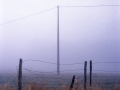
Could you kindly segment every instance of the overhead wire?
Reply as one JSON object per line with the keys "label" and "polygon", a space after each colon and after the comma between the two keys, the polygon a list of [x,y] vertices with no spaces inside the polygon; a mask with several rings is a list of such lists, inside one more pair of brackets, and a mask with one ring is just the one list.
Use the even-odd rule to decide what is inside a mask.
{"label": "overhead wire", "polygon": [[1,25],[7,24],[10,23],[23,19],[37,15],[41,13],[42,13],[55,9],[56,7],[49,9],[36,13],[26,16],[13,20],[3,23],[0,24]]}
{"label": "overhead wire", "polygon": [[[47,11],[53,10],[54,9],[58,7],[53,7],[55,8],[51,8],[40,12],[36,13],[26,16],[13,20],[3,23],[0,24],[1,25],[7,24],[10,23],[23,19],[33,16],[34,16],[38,14],[43,13]],[[92,5],[90,6],[58,6],[61,7],[119,7],[120,5],[95,5],[97,6],[93,5],[95,6]]]}
{"label": "overhead wire", "polygon": [[88,6],[59,6],[62,7],[119,7],[120,5],[90,5]]}

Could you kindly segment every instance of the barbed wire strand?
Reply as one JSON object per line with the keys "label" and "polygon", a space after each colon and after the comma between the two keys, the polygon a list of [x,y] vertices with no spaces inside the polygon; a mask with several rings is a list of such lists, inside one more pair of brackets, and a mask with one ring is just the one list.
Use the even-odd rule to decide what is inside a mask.
{"label": "barbed wire strand", "polygon": [[[50,80],[53,79],[51,80],[56,79],[63,80],[67,80],[69,79],[65,79],[52,77],[49,76],[49,77],[41,73],[42,75],[46,76],[43,78],[48,78],[51,83],[54,83]],[[34,71],[26,69],[28,71],[35,75],[40,75],[40,74],[36,74],[32,72]],[[52,79],[49,79],[50,78]],[[70,78],[70,80],[71,80],[71,79]]]}
{"label": "barbed wire strand", "polygon": [[[49,62],[38,60],[28,59],[30,60],[25,60],[22,62],[29,61],[36,61],[45,63],[52,64],[58,64],[56,63]],[[83,63],[74,63],[72,64],[59,64],[62,65],[72,65],[81,64],[85,64]]]}
{"label": "barbed wire strand", "polygon": [[104,76],[100,75],[102,76],[91,76],[94,77],[100,78],[98,77],[102,78],[100,77],[106,77],[104,78],[109,77],[107,78],[111,77],[115,77],[113,78],[118,77],[120,77],[120,76]]}
{"label": "barbed wire strand", "polygon": [[[33,71],[25,68],[23,69],[25,69],[29,72],[33,74],[38,76],[39,75],[41,74],[36,74],[32,72]],[[48,79],[50,78],[45,75],[41,73],[42,77],[44,76],[44,78],[48,78]],[[51,80],[49,81],[52,83],[53,83]]]}
{"label": "barbed wire strand", "polygon": [[105,63],[109,64],[107,63],[112,64],[114,63],[115,64],[119,64],[120,62],[94,62],[91,64],[107,64]]}
{"label": "barbed wire strand", "polygon": [[[72,70],[63,70],[58,72],[63,72],[69,71],[68,72],[74,71],[85,70],[83,69],[76,69]],[[33,72],[46,73],[53,73],[51,74],[56,73],[57,73],[57,71],[46,72],[38,71],[33,71]]]}
{"label": "barbed wire strand", "polygon": [[[48,78],[51,83],[49,84],[45,84],[48,85],[64,85],[62,84],[55,84],[57,83],[54,84],[49,78],[51,77],[48,77],[43,74],[45,77],[43,78],[47,77],[46,81],[47,79],[48,81]],[[31,71],[31,70],[27,70],[30,72],[35,75],[38,75],[34,73]],[[34,84],[34,80],[31,79],[29,79],[29,81],[33,80],[32,81]],[[44,84],[40,84],[36,83],[39,85],[43,85]],[[55,86],[52,87],[57,88]],[[28,76],[24,76],[27,77],[28,79]],[[31,76],[30,78],[32,78]],[[39,75],[40,75],[40,74],[39,73]],[[39,78],[40,78],[40,77],[39,76]],[[29,84],[29,83],[28,82],[28,84]]]}
{"label": "barbed wire strand", "polygon": [[[52,77],[49,76],[49,77],[43,74],[42,72],[30,70],[25,68],[24,69],[33,73],[34,72],[37,72],[43,75],[48,78],[57,79],[67,80],[69,79],[65,79]],[[35,73],[33,74],[37,75]],[[71,80],[71,79],[70,78],[70,80]]]}
{"label": "barbed wire strand", "polygon": [[101,70],[91,70],[94,71],[106,72],[112,72],[110,73],[114,72],[113,73],[117,72],[120,73],[120,71],[113,71]]}

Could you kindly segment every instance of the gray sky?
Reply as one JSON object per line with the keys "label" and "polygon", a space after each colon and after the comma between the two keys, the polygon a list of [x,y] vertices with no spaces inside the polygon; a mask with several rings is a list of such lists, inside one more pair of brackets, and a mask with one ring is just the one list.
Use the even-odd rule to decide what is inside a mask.
{"label": "gray sky", "polygon": [[[102,5],[120,5],[120,0],[92,0],[93,1],[87,0],[50,0],[28,0],[30,1],[24,0],[17,1],[13,0],[0,0],[0,24],[13,20],[23,17],[27,16],[52,8],[56,7],[57,5],[61,6],[60,9],[60,63],[64,64],[65,63],[81,63],[85,61],[93,60],[93,62],[103,62],[101,61],[110,62],[115,62],[119,61],[120,57],[119,52],[120,54],[120,7],[115,6],[111,7],[61,7],[64,6],[88,6],[95,5],[93,6]],[[22,19],[17,21],[2,25],[0,25],[0,70],[8,71],[15,70],[17,65],[18,67],[19,58],[26,60],[30,59],[39,60],[56,63],[56,45],[57,37],[56,39],[57,27],[57,9],[55,9],[42,13],[36,15],[31,17]],[[24,62],[22,66],[30,68],[34,70],[49,71],[56,71],[56,65],[51,65],[42,63],[32,62]],[[120,66],[119,64],[107,64],[101,65],[94,65],[94,69],[99,69],[114,70]],[[72,69],[82,69],[84,65],[76,65],[72,66],[61,66],[61,70]]]}

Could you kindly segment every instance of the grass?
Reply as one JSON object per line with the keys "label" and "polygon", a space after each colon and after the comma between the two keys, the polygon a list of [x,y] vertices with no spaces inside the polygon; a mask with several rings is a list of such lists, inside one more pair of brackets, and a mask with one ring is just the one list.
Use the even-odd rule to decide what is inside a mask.
{"label": "grass", "polygon": [[[57,88],[51,88],[46,86],[48,85],[42,85],[42,86],[35,84],[31,84],[33,83],[29,84],[23,87],[22,90],[69,90],[69,86],[63,85],[61,87]],[[103,88],[99,87],[95,86],[97,87],[93,86],[91,89],[92,90],[120,90],[120,84],[118,85],[117,85],[112,89]],[[5,86],[0,86],[0,90],[17,90],[17,87],[11,87],[7,84],[3,85]],[[73,90],[84,90],[83,86],[76,86],[75,88],[75,85]],[[87,90],[91,90],[89,89],[91,88],[87,88]],[[88,87],[88,86],[87,85],[87,87]]]}

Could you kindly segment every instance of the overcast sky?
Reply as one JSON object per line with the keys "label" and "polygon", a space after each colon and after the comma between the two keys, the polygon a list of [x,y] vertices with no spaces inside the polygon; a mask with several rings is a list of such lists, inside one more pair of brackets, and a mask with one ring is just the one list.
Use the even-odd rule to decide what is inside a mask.
{"label": "overcast sky", "polygon": [[[19,59],[28,60],[30,59],[56,63],[57,59],[57,8],[54,7],[60,6],[60,33],[60,64],[68,63],[72,64],[73,63],[81,63],[85,61],[93,60],[93,62],[119,62],[120,60],[120,10],[120,6],[112,6],[90,7],[61,7],[64,6],[88,6],[111,5],[120,5],[120,1],[118,0],[61,0],[18,0],[0,0],[0,71],[9,71],[13,70],[16,71],[16,66],[18,66]],[[34,70],[47,71],[56,71],[56,65],[51,65],[42,63],[32,62],[24,62],[22,67],[27,67]],[[109,71],[112,70],[119,70],[118,68],[120,64],[95,64],[93,69],[104,69]],[[61,70],[71,69],[83,69],[83,65],[75,65],[71,66],[60,66]],[[26,18],[16,21],[9,23],[7,22],[14,20],[40,12],[45,10],[52,9],[50,8],[54,8],[54,9]],[[6,23],[6,24],[2,24],[2,23]]]}

